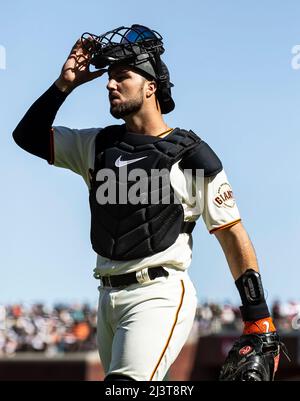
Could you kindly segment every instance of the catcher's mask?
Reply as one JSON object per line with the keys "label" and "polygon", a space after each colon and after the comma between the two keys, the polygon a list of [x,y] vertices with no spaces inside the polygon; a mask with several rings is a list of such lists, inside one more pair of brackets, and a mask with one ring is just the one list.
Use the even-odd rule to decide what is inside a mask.
{"label": "catcher's mask", "polygon": [[171,89],[174,85],[170,82],[169,71],[159,56],[164,52],[162,37],[159,33],[141,25],[135,24],[130,27],[120,27],[105,33],[99,36],[88,33],[84,33],[81,38],[84,46],[91,54],[91,59],[90,63],[98,69],[106,67],[112,68],[117,65],[124,65],[133,67],[139,73],[148,79],[156,81],[158,86],[157,93],[157,97],[163,114],[167,114],[176,107],[171,95]]}

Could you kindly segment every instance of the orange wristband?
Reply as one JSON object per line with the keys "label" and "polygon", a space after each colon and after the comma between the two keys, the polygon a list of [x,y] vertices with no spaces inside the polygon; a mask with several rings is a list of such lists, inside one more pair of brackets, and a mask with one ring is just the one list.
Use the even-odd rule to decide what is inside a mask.
{"label": "orange wristband", "polygon": [[245,323],[243,334],[258,334],[272,332],[276,331],[276,330],[275,326],[271,317],[266,318],[262,319],[256,321],[246,322]]}

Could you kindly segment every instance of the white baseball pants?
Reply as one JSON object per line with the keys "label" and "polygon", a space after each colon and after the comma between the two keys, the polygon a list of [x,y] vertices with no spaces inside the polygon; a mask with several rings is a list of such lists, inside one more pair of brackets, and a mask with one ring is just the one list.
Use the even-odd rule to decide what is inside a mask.
{"label": "white baseball pants", "polygon": [[138,381],[161,381],[165,376],[170,366],[175,360],[187,339],[192,327],[197,305],[196,291],[187,273],[168,268],[169,277],[160,277],[145,284],[135,284],[121,288],[98,287],[100,294],[98,312],[98,332],[97,337],[100,357],[106,375],[111,374],[124,374]]}

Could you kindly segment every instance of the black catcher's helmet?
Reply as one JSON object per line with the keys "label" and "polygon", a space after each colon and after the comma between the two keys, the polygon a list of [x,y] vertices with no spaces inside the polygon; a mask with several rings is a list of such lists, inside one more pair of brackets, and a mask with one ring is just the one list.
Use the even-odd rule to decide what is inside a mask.
{"label": "black catcher's helmet", "polygon": [[163,114],[167,114],[176,107],[171,95],[171,88],[173,85],[170,81],[169,72],[166,66],[160,57],[164,51],[162,37],[159,33],[141,25],[135,24],[130,27],[120,27],[98,36],[86,32],[82,36],[83,43],[86,48],[92,55],[90,63],[98,69],[106,67],[111,67],[117,64],[122,64],[134,67],[140,73],[149,79],[153,79],[158,83],[157,97]]}

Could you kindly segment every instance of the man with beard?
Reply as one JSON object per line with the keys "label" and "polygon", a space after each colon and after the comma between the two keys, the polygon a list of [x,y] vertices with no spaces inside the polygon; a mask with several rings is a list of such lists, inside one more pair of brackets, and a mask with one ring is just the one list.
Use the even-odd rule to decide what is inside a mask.
{"label": "man with beard", "polygon": [[[108,35],[77,40],[57,80],[30,108],[13,133],[16,143],[24,149],[56,166],[67,168],[82,176],[88,186],[91,215],[91,243],[97,255],[97,265],[93,274],[100,280],[98,318],[98,347],[107,380],[162,380],[183,346],[191,330],[197,305],[196,292],[187,272],[191,261],[192,243],[191,234],[197,219],[202,215],[209,232],[215,234],[223,249],[243,303],[241,310],[245,325],[244,335],[248,337],[274,335],[275,330],[264,296],[255,252],[241,221],[232,190],[220,161],[211,148],[193,132],[169,127],[162,117],[174,109],[168,69],[159,56],[163,52],[161,37],[146,27],[135,25],[125,31],[119,43],[107,42]],[[112,117],[124,120],[125,124],[107,127],[76,130],[65,127],[52,126],[56,113],[67,97],[77,87],[107,73],[108,77],[107,87]],[[152,174],[154,170],[165,172],[156,187]],[[159,201],[151,203],[146,195],[159,194]],[[144,187],[138,179],[141,170],[145,175],[147,183]],[[188,181],[194,185],[195,196],[188,191]],[[114,37],[126,28],[122,27],[112,31]],[[94,64],[98,70],[90,72],[90,64]],[[199,171],[203,175],[201,180],[196,181]],[[111,191],[113,196],[106,198],[104,194]],[[243,346],[244,351],[249,348],[246,342]],[[167,187],[169,196],[164,196]],[[276,369],[270,371],[270,378]]]}

